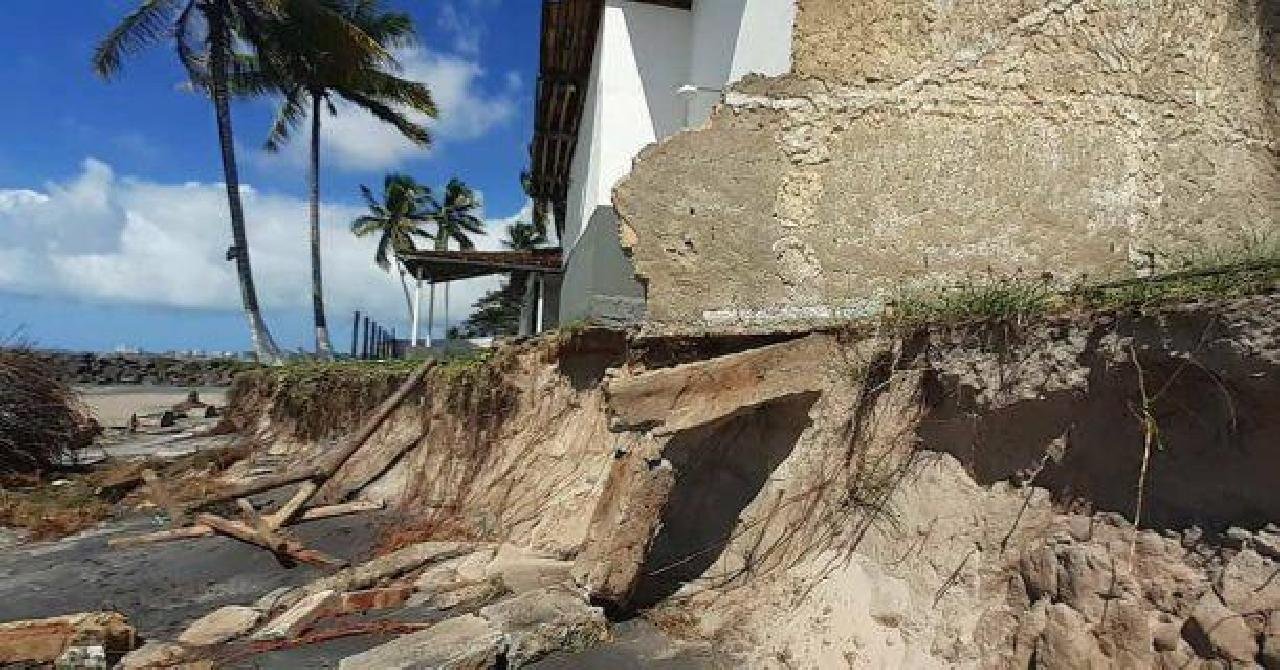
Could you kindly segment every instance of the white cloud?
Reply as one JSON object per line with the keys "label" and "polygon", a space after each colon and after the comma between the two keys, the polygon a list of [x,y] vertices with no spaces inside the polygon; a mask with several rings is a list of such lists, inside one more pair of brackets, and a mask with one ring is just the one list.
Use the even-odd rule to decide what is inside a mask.
{"label": "white cloud", "polygon": [[[216,183],[165,184],[118,176],[109,165],[91,158],[84,161],[80,175],[65,183],[48,184],[43,191],[0,189],[0,290],[54,298],[74,298],[99,303],[125,303],[224,311],[239,310],[240,298],[233,263],[224,260],[230,241],[224,185]],[[306,203],[304,199],[243,188],[252,258],[260,301],[268,311],[305,310],[310,306]],[[343,323],[343,315],[357,308],[394,323],[404,323],[405,305],[398,282],[372,264],[374,239],[354,239],[347,224],[362,211],[356,206],[327,204],[323,208],[322,237],[327,305],[332,323]],[[451,323],[466,317],[474,300],[498,284],[497,278],[457,282],[451,292]],[[526,213],[489,222],[490,233],[476,240],[478,248],[498,249],[505,226]]]}
{"label": "white cloud", "polygon": [[460,54],[471,56],[477,55],[480,50],[480,43],[484,32],[482,24],[474,20],[473,16],[460,11],[454,2],[444,2],[440,7],[437,17],[437,27],[444,32],[453,36],[453,49]]}
{"label": "white cloud", "polygon": [[[474,59],[440,54],[423,48],[410,48],[399,51],[397,57],[404,68],[399,76],[428,84],[439,112],[435,120],[422,115],[412,115],[414,119],[429,126],[433,137],[433,147],[422,147],[409,142],[397,130],[344,101],[336,100],[337,116],[324,115],[322,148],[327,165],[349,170],[382,170],[398,166],[408,160],[428,156],[435,146],[478,139],[494,129],[515,118],[522,85],[519,74],[509,73],[502,77],[502,84],[492,91],[483,88],[486,72]],[[305,165],[307,142],[300,135],[277,158],[265,155],[266,162],[282,159],[294,165]]]}

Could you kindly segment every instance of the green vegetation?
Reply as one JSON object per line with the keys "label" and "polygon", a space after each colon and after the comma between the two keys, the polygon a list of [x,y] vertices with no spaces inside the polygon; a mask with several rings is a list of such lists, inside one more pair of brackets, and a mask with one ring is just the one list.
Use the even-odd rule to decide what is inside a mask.
{"label": "green vegetation", "polygon": [[1280,236],[1251,238],[1234,244],[1172,259],[1164,266],[1178,269],[1143,278],[1131,277],[1109,282],[1083,283],[1064,291],[1057,289],[1049,277],[975,280],[938,289],[903,292],[890,301],[883,320],[892,327],[994,320],[1018,322],[1048,314],[1077,310],[1143,310],[1169,304],[1205,299],[1237,297],[1273,291],[1280,283]]}
{"label": "green vegetation", "polygon": [[[326,439],[354,430],[360,421],[396,390],[423,361],[419,360],[302,362],[245,372],[237,376],[230,392],[230,406],[234,412],[251,412],[268,403],[273,417],[282,422],[291,422],[297,436],[303,439]],[[491,350],[472,350],[442,355],[435,363],[416,395],[410,397],[427,406],[438,400],[444,408],[461,412],[480,418],[505,410],[511,392],[503,377],[508,354]],[[241,417],[251,422],[255,417]]]}
{"label": "green vegetation", "polygon": [[332,46],[333,37],[324,25],[308,25],[292,15],[273,16],[266,24],[266,43],[273,53],[265,54],[270,63],[255,62],[247,71],[235,73],[236,89],[254,95],[266,90],[278,92],[283,98],[265,146],[270,151],[277,151],[309,116],[310,137],[308,173],[313,311],[317,354],[325,360],[333,357],[325,316],[321,266],[320,220],[320,167],[321,126],[324,109],[336,116],[335,98],[339,98],[395,128],[410,141],[425,146],[431,141],[427,128],[410,117],[409,112],[435,118],[437,110],[427,86],[394,75],[399,66],[388,50],[413,43],[414,25],[407,13],[383,11],[380,0],[322,0],[322,4],[373,42],[378,48],[346,53]]}

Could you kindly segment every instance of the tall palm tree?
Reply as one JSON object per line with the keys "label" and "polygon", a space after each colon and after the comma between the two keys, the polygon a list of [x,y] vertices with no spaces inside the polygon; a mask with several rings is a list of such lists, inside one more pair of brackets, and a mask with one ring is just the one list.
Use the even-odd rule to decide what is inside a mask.
{"label": "tall palm tree", "polygon": [[411,44],[414,34],[412,19],[406,13],[383,11],[380,0],[321,0],[324,4],[380,46],[381,50],[340,58],[323,31],[299,21],[272,21],[267,32],[268,41],[279,50],[275,72],[267,72],[261,84],[279,91],[283,98],[265,147],[276,152],[309,115],[310,123],[310,151],[308,174],[313,308],[317,354],[323,358],[333,357],[324,306],[320,235],[320,160],[321,124],[324,110],[336,115],[335,97],[344,99],[394,127],[416,144],[427,145],[431,140],[426,128],[409,117],[410,110],[433,118],[438,113],[427,86],[394,75],[399,66],[386,50]]}
{"label": "tall palm tree", "polygon": [[377,199],[367,186],[361,186],[361,192],[371,213],[359,217],[352,223],[351,230],[356,236],[361,237],[377,234],[379,238],[374,257],[375,263],[385,271],[390,272],[393,262],[397,268],[408,311],[411,319],[413,312],[413,302],[406,279],[407,271],[401,258],[402,254],[416,250],[415,238],[430,240],[434,237],[421,227],[428,219],[425,208],[430,198],[429,189],[405,174],[394,173],[386,175],[381,200]]}
{"label": "tall palm tree", "polygon": [[[472,189],[455,177],[446,184],[443,202],[430,201],[432,210],[426,216],[436,225],[435,240],[435,248],[439,251],[447,251],[451,241],[457,241],[460,250],[470,250],[476,247],[469,235],[481,235],[485,233],[484,222],[474,213],[482,204]],[[428,334],[433,324],[435,293],[434,282],[431,287],[428,322]],[[444,285],[444,319],[446,331],[448,328],[449,282]]]}

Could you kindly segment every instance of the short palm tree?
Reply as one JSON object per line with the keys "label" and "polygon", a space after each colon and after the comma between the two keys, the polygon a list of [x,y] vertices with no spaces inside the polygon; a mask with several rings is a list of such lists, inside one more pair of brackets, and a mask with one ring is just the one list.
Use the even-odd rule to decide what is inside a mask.
{"label": "short palm tree", "polygon": [[[469,235],[482,235],[486,232],[484,223],[475,213],[482,205],[472,189],[459,179],[453,177],[446,186],[443,201],[430,201],[431,210],[426,217],[436,225],[435,237],[435,248],[439,251],[448,251],[451,241],[457,242],[459,249],[464,250],[475,249],[475,244]],[[433,283],[429,302],[428,333],[433,324],[435,293],[435,287]],[[449,282],[444,285],[444,321],[447,330],[448,325],[449,299]]]}
{"label": "short palm tree", "polygon": [[290,139],[291,134],[309,115],[310,125],[310,151],[308,175],[310,202],[310,241],[313,308],[317,354],[323,358],[333,357],[324,306],[320,238],[320,159],[321,125],[324,110],[336,115],[334,97],[344,99],[394,127],[416,144],[427,145],[431,139],[426,128],[409,117],[410,110],[433,118],[438,113],[427,86],[394,75],[399,66],[386,50],[411,43],[415,31],[410,16],[404,13],[383,11],[380,0],[320,0],[380,46],[381,50],[342,58],[315,27],[296,21],[275,21],[268,25],[268,42],[278,49],[275,72],[250,73],[248,77],[261,76],[260,85],[249,84],[250,90],[262,87],[277,89],[284,97],[265,146],[274,152]]}
{"label": "short palm tree", "polygon": [[410,319],[413,313],[413,302],[406,279],[407,271],[400,256],[416,249],[415,237],[430,241],[434,237],[421,227],[428,221],[426,210],[430,197],[429,189],[405,174],[392,173],[386,176],[380,201],[367,186],[361,186],[361,192],[371,213],[359,217],[352,223],[351,230],[358,238],[378,234],[379,238],[374,257],[375,263],[385,271],[390,272],[393,261],[398,271]]}

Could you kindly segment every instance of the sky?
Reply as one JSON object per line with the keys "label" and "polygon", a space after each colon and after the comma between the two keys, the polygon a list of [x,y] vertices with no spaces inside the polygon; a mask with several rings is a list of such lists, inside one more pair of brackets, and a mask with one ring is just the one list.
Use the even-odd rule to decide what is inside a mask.
{"label": "sky", "polygon": [[[224,260],[230,237],[213,114],[208,100],[183,89],[184,74],[167,44],[134,56],[112,82],[97,79],[89,65],[94,45],[140,0],[6,0],[0,31],[0,86],[6,102],[0,111],[0,341],[20,340],[40,347],[100,351],[115,349],[241,351],[250,347],[232,262]],[[430,125],[435,142],[428,148],[416,147],[362,113],[339,105],[338,116],[323,118],[322,237],[328,318],[336,349],[350,346],[352,311],[359,310],[403,334],[408,332],[405,300],[397,280],[372,264],[374,240],[354,238],[347,226],[364,208],[357,189],[363,183],[378,191],[387,172],[407,172],[425,184],[441,186],[456,175],[482,194],[489,234],[476,241],[480,248],[498,248],[506,226],[529,215],[519,181],[532,131],[540,4],[534,0],[385,0],[388,7],[411,13],[418,29],[419,43],[398,53],[404,76],[429,84],[441,114]],[[275,155],[261,149],[274,111],[274,100],[237,101],[233,116],[255,278],[273,336],[287,350],[312,350],[305,168],[306,132]],[[454,283],[450,291],[450,324],[463,320],[476,297],[498,285],[493,279]]]}

